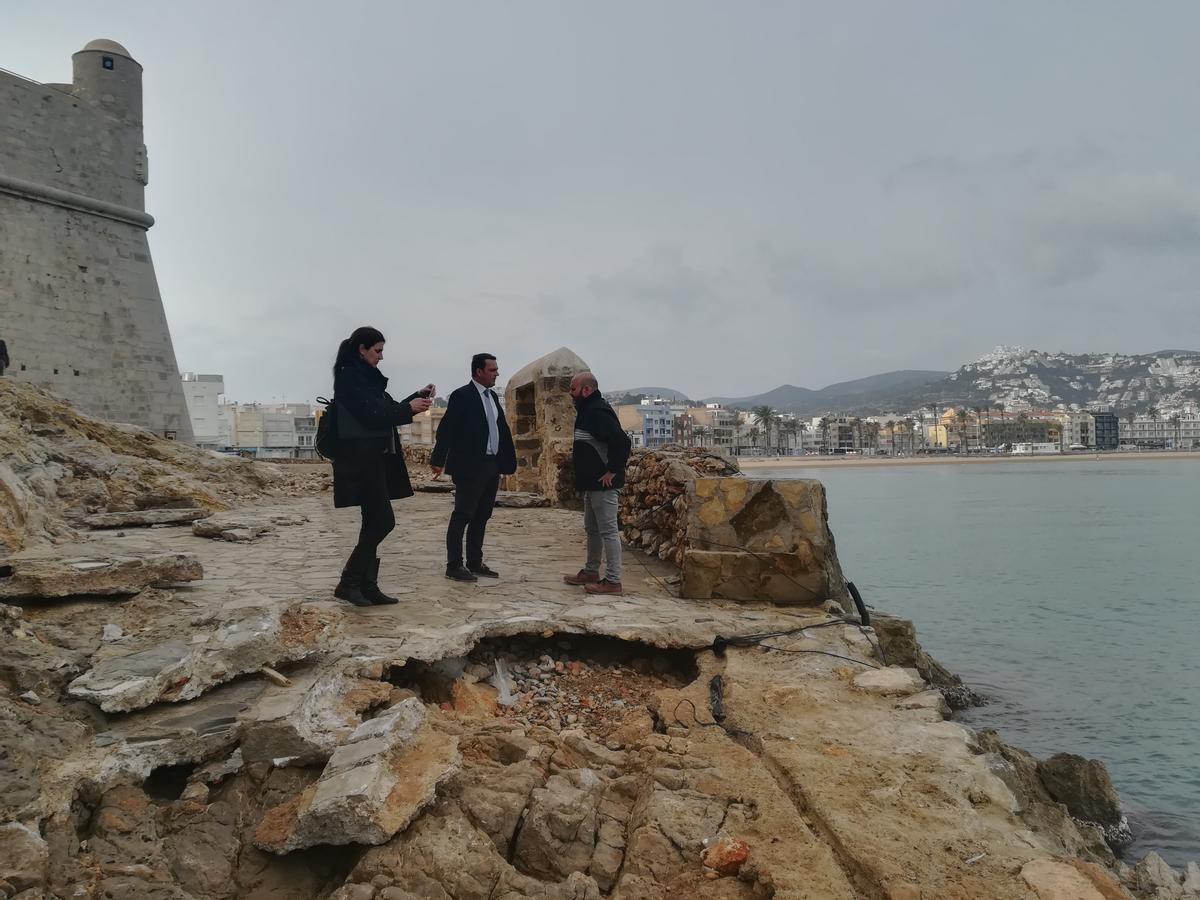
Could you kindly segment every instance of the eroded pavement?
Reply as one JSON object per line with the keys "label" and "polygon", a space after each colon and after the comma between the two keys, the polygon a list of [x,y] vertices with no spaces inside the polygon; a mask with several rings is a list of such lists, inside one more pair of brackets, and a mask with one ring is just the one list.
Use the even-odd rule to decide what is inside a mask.
{"label": "eroded pavement", "polygon": [[[36,897],[405,900],[409,898],[1019,898],[1127,896],[1104,867],[1112,860],[1101,838],[1040,801],[999,749],[948,718],[944,702],[913,670],[881,666],[871,632],[837,621],[841,611],[680,600],[672,595],[672,569],[638,551],[625,552],[625,598],[591,598],[561,582],[583,559],[580,514],[556,509],[497,509],[488,532],[488,561],[503,577],[466,586],[442,577],[443,531],[452,501],[446,494],[420,494],[396,504],[398,527],[382,548],[381,584],[399,604],[360,610],[334,600],[330,592],[357,530],[357,510],[333,511],[326,496],[239,509],[211,541],[184,525],[92,532],[82,544],[59,548],[66,559],[191,553],[203,569],[202,580],[145,590],[132,599],[47,601],[5,613],[0,677],[0,896]],[[712,650],[714,638],[784,632],[759,644]],[[726,866],[702,865],[702,853],[741,847],[749,849]]]}

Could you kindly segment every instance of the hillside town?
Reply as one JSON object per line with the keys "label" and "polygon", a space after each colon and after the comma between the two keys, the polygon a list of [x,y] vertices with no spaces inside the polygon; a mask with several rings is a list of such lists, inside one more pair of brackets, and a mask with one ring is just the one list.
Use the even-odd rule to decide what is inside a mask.
{"label": "hillside town", "polygon": [[[621,396],[613,407],[636,448],[655,449],[668,445],[706,448],[734,456],[860,455],[898,457],[919,454],[999,454],[1032,455],[1111,451],[1188,450],[1200,447],[1200,409],[1193,400],[1168,413],[1152,407],[1145,411],[1040,409],[1023,403],[1010,408],[1001,402],[972,406],[932,404],[902,413],[862,416],[833,411],[821,416],[803,417],[764,406],[744,408],[670,398]],[[226,401],[222,375],[186,373],[181,376],[186,402],[197,444],[204,448],[270,460],[317,458],[314,441],[323,405],[307,403],[243,403]],[[432,447],[445,406],[437,404],[400,430],[408,446]]]}

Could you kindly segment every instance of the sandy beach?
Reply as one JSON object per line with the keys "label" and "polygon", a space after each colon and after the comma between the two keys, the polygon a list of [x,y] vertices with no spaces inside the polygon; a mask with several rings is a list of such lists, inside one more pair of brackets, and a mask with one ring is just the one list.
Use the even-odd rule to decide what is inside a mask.
{"label": "sandy beach", "polygon": [[802,468],[955,465],[983,465],[1041,463],[1045,462],[1066,463],[1101,460],[1118,462],[1160,460],[1200,460],[1200,451],[1111,451],[1100,453],[1076,453],[1056,455],[979,455],[961,456],[957,455],[900,457],[822,456],[770,456],[738,457],[738,463],[744,471],[767,468]]}

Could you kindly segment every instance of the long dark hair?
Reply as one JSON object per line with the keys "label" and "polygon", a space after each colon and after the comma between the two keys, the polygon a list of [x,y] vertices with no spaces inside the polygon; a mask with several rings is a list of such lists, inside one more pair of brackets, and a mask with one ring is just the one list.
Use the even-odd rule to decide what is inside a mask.
{"label": "long dark hair", "polygon": [[342,369],[360,358],[359,353],[359,348],[364,346],[369,348],[386,341],[380,330],[367,326],[362,326],[355,329],[349,337],[340,343],[333,368],[334,376]]}

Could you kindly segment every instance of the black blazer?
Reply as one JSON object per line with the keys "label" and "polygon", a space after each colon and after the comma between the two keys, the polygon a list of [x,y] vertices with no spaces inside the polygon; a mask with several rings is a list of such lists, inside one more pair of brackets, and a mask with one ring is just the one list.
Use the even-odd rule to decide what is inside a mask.
{"label": "black blazer", "polygon": [[[438,427],[435,445],[430,458],[430,465],[443,469],[453,478],[469,478],[482,468],[486,454],[489,428],[482,397],[473,381],[452,392],[448,399],[448,407]],[[497,460],[500,474],[513,474],[516,470],[516,457],[512,435],[503,410],[497,401],[499,441]]]}

